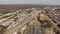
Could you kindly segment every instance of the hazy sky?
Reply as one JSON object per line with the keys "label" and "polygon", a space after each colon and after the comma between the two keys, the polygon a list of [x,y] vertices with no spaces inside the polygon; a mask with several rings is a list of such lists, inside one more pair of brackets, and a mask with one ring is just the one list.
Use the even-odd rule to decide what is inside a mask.
{"label": "hazy sky", "polygon": [[60,0],[0,0],[0,4],[51,4],[54,5],[52,4],[56,5],[60,5]]}

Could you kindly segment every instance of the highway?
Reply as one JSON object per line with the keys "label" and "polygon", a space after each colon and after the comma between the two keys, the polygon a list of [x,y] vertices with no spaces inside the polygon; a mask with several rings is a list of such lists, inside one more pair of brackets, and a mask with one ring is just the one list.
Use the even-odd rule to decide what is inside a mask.
{"label": "highway", "polygon": [[[30,23],[33,20],[33,18],[37,17],[39,14],[44,14],[47,15],[52,20],[53,24],[55,24],[56,27],[57,27],[58,29],[60,28],[57,27],[58,24],[60,24],[60,21],[59,21],[60,19],[59,18],[60,18],[60,12],[54,11],[54,10],[46,10],[46,11],[45,10],[39,10],[37,11],[37,10],[32,10],[32,9],[30,9],[31,10],[31,12],[28,12],[29,10],[23,10],[21,12],[19,10],[16,12],[9,13],[2,16],[0,17],[1,20],[3,17],[8,16],[8,18],[7,18],[1,22],[0,24],[4,24],[4,23],[7,24],[8,23],[9,24],[9,27],[7,27],[7,28],[3,34],[12,34],[19,31],[20,28],[21,29],[23,26],[25,26],[27,23]],[[14,19],[12,20],[12,19]],[[11,22],[12,21],[12,22]],[[56,24],[57,24],[57,25]],[[8,26],[8,25],[7,26]]]}
{"label": "highway", "polygon": [[[18,24],[9,28],[3,34],[9,34],[9,33],[11,34],[15,32],[18,32],[19,29],[31,21],[32,21],[32,18],[36,17],[38,15],[38,13],[40,13],[40,11],[33,11],[33,12],[31,12],[30,14],[26,15],[26,17],[24,17],[23,21],[19,22]],[[27,18],[26,18],[27,17]]]}

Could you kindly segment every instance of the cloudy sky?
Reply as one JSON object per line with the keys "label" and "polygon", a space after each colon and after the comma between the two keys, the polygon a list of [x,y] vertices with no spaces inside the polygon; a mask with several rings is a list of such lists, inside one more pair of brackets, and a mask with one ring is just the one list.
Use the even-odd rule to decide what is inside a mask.
{"label": "cloudy sky", "polygon": [[56,5],[60,5],[60,0],[0,0],[0,4],[47,4]]}

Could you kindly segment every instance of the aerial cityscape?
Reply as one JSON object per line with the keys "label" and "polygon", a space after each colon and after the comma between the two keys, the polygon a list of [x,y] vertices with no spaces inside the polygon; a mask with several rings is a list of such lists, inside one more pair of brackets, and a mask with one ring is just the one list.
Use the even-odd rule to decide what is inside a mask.
{"label": "aerial cityscape", "polygon": [[32,5],[0,5],[0,34],[60,34],[60,6],[56,6],[44,5],[34,5],[30,4]]}

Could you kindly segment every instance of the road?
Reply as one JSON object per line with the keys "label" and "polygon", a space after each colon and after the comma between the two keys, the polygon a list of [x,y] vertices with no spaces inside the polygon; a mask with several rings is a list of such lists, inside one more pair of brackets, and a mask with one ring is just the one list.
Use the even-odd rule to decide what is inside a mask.
{"label": "road", "polygon": [[12,27],[11,27],[4,32],[3,34],[9,34],[10,33],[11,34],[15,32],[18,32],[19,29],[28,23],[32,20],[32,18],[36,17],[38,14],[39,13],[41,12],[39,11],[35,11],[31,12],[29,15],[28,14],[26,19],[25,16],[23,21],[18,23],[16,26]]}

